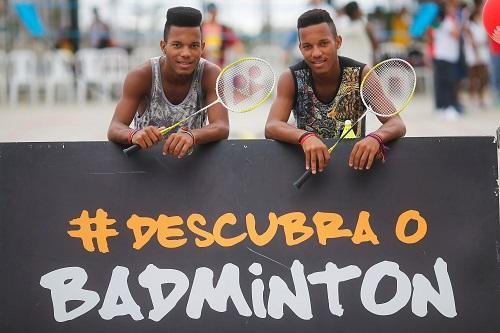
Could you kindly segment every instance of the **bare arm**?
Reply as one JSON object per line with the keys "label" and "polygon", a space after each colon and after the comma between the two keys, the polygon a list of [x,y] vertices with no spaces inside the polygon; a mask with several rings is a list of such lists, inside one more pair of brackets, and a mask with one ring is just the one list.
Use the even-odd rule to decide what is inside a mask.
{"label": "bare arm", "polygon": [[[229,120],[227,111],[221,103],[217,103],[209,108],[207,113],[209,124],[199,129],[193,130],[193,134],[195,135],[197,143],[207,143],[228,138],[229,132]],[[203,89],[205,93],[207,105],[217,100],[216,85],[216,81],[220,71],[219,67],[211,63],[207,62],[204,67],[204,71],[202,83]]]}
{"label": "bare arm", "polygon": [[[374,159],[380,148],[380,143],[369,135],[355,144],[349,158],[349,165],[355,169],[369,169],[372,165]],[[382,124],[374,133],[380,137],[383,143],[391,141],[404,136],[406,132],[406,128],[404,123],[399,115],[397,115],[390,117],[377,117]],[[369,66],[365,66],[362,73],[363,78],[371,68]]]}
{"label": "bare arm", "polygon": [[268,117],[265,128],[265,138],[274,139],[285,142],[295,144],[299,144],[299,138],[305,131],[288,124],[288,120],[293,106],[295,88],[291,71],[286,71],[279,78],[277,89],[277,96],[272,105]]}
{"label": "bare arm", "polygon": [[[271,107],[265,128],[265,134],[266,138],[274,139],[285,142],[295,144],[299,144],[299,139],[306,131],[297,128],[289,124],[288,121],[293,104],[295,91],[295,87],[291,71],[286,71],[280,77],[277,90],[277,96]],[[326,146],[317,136],[309,136],[306,140],[301,143],[305,156],[305,166],[307,170],[311,168],[314,175],[316,170],[323,171],[330,157]]]}
{"label": "bare arm", "polygon": [[[113,116],[109,126],[107,135],[109,140],[115,142],[123,144],[127,144],[131,131],[130,125],[139,106],[151,89],[151,65],[146,63],[131,71],[127,76],[124,84],[122,96],[117,105]],[[148,148],[157,143],[163,138],[157,127],[150,126],[134,134],[131,141],[138,144],[143,148]]]}

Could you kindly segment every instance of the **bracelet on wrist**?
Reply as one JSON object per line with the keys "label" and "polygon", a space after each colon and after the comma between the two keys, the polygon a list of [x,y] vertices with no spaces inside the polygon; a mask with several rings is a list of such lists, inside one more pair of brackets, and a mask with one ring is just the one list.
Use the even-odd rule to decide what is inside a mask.
{"label": "bracelet on wrist", "polygon": [[129,133],[128,131],[127,140],[128,144],[130,144],[131,146],[133,137],[139,130],[137,129],[130,129]]}
{"label": "bracelet on wrist", "polygon": [[299,138],[299,144],[302,145],[303,145],[304,142],[309,138],[313,136],[317,137],[316,136],[316,134],[312,132],[304,132]]}
{"label": "bracelet on wrist", "polygon": [[383,140],[381,136],[373,132],[368,134],[365,136],[375,139],[379,144],[379,149],[376,155],[376,158],[381,159],[383,163],[384,162],[386,161],[386,157],[389,150],[389,146],[388,148],[383,142]]}
{"label": "bracelet on wrist", "polygon": [[180,128],[181,132],[181,133],[185,133],[189,135],[192,139],[192,142],[193,146],[196,145],[196,139],[193,133],[188,127],[184,126]]}

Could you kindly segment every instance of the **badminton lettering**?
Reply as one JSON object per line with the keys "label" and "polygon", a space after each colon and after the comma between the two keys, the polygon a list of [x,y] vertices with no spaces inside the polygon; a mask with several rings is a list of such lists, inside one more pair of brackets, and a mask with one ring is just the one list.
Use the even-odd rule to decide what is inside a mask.
{"label": "badminton lettering", "polygon": [[[257,234],[256,225],[261,225],[252,213],[248,213],[240,220],[232,212],[221,214],[212,224],[201,214],[194,213],[185,218],[163,214],[156,218],[132,214],[125,225],[133,232],[135,239],[133,249],[140,250],[155,236],[162,247],[169,248],[178,248],[194,240],[194,244],[201,248],[213,245],[228,247],[247,241],[251,247],[246,247],[252,256],[257,255],[249,267],[228,262],[222,268],[198,267],[194,271],[186,272],[168,266],[160,268],[149,262],[140,273],[125,266],[115,266],[111,273],[107,290],[103,295],[86,285],[89,277],[85,268],[72,266],[55,269],[40,277],[40,287],[50,290],[54,319],[58,322],[67,322],[82,316],[101,304],[98,314],[103,320],[111,320],[117,317],[129,317],[135,321],[145,320],[143,312],[149,306],[148,320],[157,322],[167,317],[174,308],[184,306],[186,317],[197,320],[210,310],[222,313],[229,311],[227,304],[231,301],[239,316],[280,319],[284,318],[285,304],[294,315],[302,320],[311,320],[314,316],[310,292],[319,288],[325,290],[331,316],[342,317],[345,310],[339,288],[352,288],[350,281],[359,280],[360,289],[349,294],[358,294],[363,308],[375,316],[390,316],[409,309],[407,305],[411,303],[411,312],[418,317],[427,317],[429,303],[444,317],[453,318],[458,315],[451,278],[448,273],[447,262],[441,257],[434,258],[434,276],[429,278],[420,273],[404,272],[397,262],[385,260],[374,263],[371,267],[352,265],[338,265],[331,261],[325,262],[324,267],[307,268],[299,259],[292,259],[285,264],[259,254],[255,246],[262,246],[273,240],[281,227],[287,247],[315,239],[321,247],[333,239],[349,239],[354,244],[378,245],[380,241],[372,225],[369,212],[360,210],[353,231],[347,227],[341,214],[334,212],[317,212],[309,219],[304,212],[290,212],[279,215],[273,212],[269,212],[267,229]],[[70,221],[70,225],[80,226],[78,230],[67,231],[71,237],[81,238],[85,249],[90,252],[94,251],[94,239],[100,252],[108,252],[107,238],[119,235],[117,230],[110,228],[116,221],[110,218],[105,210],[97,209],[95,218],[91,218],[87,210],[83,210],[79,218]],[[428,224],[418,210],[406,210],[399,215],[394,228],[396,238],[403,244],[410,245],[420,242],[427,234]],[[134,297],[129,287],[130,272],[137,274],[134,282],[149,292],[150,304],[141,306]],[[381,281],[386,280],[391,279],[395,292],[388,301],[381,303],[376,299]],[[282,275],[273,275],[267,280],[263,274],[264,266],[260,263],[262,259],[271,260],[285,268]],[[77,308],[68,308],[68,302],[79,301]],[[251,285],[239,281],[252,279]],[[251,301],[245,297],[246,293],[252,295]],[[437,288],[430,282],[436,280]],[[165,296],[165,290],[170,290]]]}
{"label": "badminton lettering", "polygon": [[[358,293],[363,308],[373,315],[386,317],[407,310],[407,304],[411,304],[411,312],[417,317],[426,317],[429,313],[429,303],[444,317],[453,318],[458,315],[453,288],[445,259],[437,257],[434,264],[434,276],[430,279],[420,273],[414,274],[412,278],[405,273],[396,262],[387,260],[376,263],[364,272],[357,265],[339,266],[332,262],[327,262],[323,269],[308,272],[300,260],[295,260],[282,276],[273,275],[267,282],[260,276],[263,268],[260,262],[254,262],[248,267],[240,267],[232,263],[226,263],[221,270],[204,267],[198,267],[193,275],[174,268],[160,268],[151,263],[134,279],[141,287],[148,290],[150,300],[141,307],[134,298],[129,288],[129,279],[130,271],[128,267],[116,266],[112,271],[107,291],[102,302],[101,308],[97,311],[102,319],[109,320],[118,317],[129,317],[135,321],[139,321],[145,318],[142,311],[149,312],[148,319],[157,323],[166,317],[170,320],[178,320],[178,314],[168,316],[173,309],[184,306],[185,315],[192,319],[199,319],[211,310],[220,313],[229,312],[228,305],[231,301],[240,317],[274,318],[278,320],[284,318],[285,304],[294,315],[302,320],[311,320],[314,316],[311,298],[311,290],[326,290],[329,311],[333,317],[343,317],[345,310],[343,304],[344,299],[339,291],[342,286],[343,291],[352,286],[349,282],[358,280],[361,285],[360,291],[349,293],[348,299]],[[47,273],[40,278],[40,286],[50,290],[54,319],[58,322],[65,322],[73,320],[84,315],[96,307],[102,301],[99,293],[86,286],[88,275],[85,269],[80,267],[64,267]],[[393,298],[384,303],[378,303],[376,297],[381,282],[388,277],[395,281]],[[79,306],[69,311],[67,304],[72,301],[78,301]],[[253,279],[251,286],[239,283],[243,279]],[[164,294],[163,285],[168,285],[168,295]],[[434,288],[430,281],[437,281],[438,289]],[[252,300],[248,300],[244,295],[252,293]],[[285,280],[291,281],[291,290]],[[215,275],[219,275],[218,282],[214,281]],[[434,319],[436,313],[430,312]]]}
{"label": "badminton lettering", "polygon": [[70,237],[79,238],[81,239],[84,249],[89,252],[95,252],[94,240],[96,241],[99,252],[104,253],[108,253],[109,249],[107,241],[108,238],[117,236],[120,233],[114,229],[109,227],[114,224],[116,220],[108,218],[108,213],[102,209],[97,209],[95,218],[91,218],[87,210],[83,210],[79,218],[74,219],[69,222],[70,225],[74,225],[80,227],[77,229],[71,230],[67,232]]}

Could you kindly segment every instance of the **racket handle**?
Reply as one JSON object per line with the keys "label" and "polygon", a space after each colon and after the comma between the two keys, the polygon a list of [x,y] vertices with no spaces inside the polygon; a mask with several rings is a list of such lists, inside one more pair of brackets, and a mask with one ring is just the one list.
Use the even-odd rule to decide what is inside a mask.
{"label": "racket handle", "polygon": [[298,189],[300,189],[303,184],[309,179],[312,174],[312,170],[310,169],[304,172],[301,177],[294,182],[293,185],[295,187]]}
{"label": "racket handle", "polygon": [[141,149],[140,145],[135,144],[125,149],[123,149],[123,153],[128,157],[129,156],[135,152],[140,150]]}

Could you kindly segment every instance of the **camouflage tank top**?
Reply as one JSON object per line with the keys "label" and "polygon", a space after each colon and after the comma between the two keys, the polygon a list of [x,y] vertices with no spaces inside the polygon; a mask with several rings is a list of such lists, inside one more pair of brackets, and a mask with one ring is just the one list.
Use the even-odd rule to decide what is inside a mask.
{"label": "camouflage tank top", "polygon": [[[313,78],[311,70],[303,60],[290,68],[295,82],[295,98],[292,111],[298,128],[316,133],[323,138],[337,138],[341,135],[345,120],[349,120],[353,123],[362,115],[365,109],[360,96],[360,87],[362,71],[365,65],[349,58],[339,56],[341,82],[337,92],[333,100],[327,103],[320,101],[315,92]],[[365,122],[364,119],[353,128],[357,138],[365,135]]]}
{"label": "camouflage tank top", "polygon": [[[167,127],[183,119],[197,111],[203,107],[204,99],[202,88],[202,78],[204,66],[206,60],[201,58],[194,72],[192,82],[189,90],[186,96],[182,102],[178,104],[174,104],[169,101],[164,93],[160,68],[160,62],[161,56],[150,59],[152,67],[152,84],[150,93],[138,108],[134,118],[134,124],[136,129],[141,129],[147,126]],[[207,119],[206,112],[202,113],[191,118],[184,126],[194,129],[200,128],[205,124]]]}

